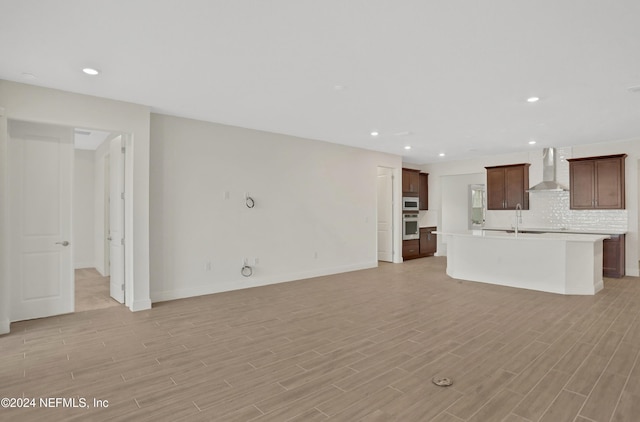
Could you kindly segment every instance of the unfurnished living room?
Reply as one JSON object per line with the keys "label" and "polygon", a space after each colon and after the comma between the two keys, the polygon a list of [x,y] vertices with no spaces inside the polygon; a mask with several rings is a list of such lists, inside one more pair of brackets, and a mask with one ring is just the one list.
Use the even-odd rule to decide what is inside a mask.
{"label": "unfurnished living room", "polygon": [[119,421],[166,421],[637,422],[640,411],[640,55],[640,4],[636,1],[401,1],[188,0],[84,1],[0,0],[0,229],[0,420]]}

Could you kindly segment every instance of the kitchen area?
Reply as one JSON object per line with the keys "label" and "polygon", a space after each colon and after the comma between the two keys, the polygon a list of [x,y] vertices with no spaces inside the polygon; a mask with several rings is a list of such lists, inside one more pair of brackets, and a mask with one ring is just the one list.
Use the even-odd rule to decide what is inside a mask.
{"label": "kitchen area", "polygon": [[[420,247],[423,240],[422,232],[435,243],[434,256],[447,256],[447,274],[453,278],[566,294],[596,294],[602,287],[603,277],[638,276],[638,144],[630,142],[620,142],[611,149],[611,144],[587,148],[594,151],[580,151],[578,147],[545,148],[535,151],[449,163],[437,163],[403,171],[403,229],[409,228],[410,235],[415,235],[414,223],[419,232],[416,239],[403,239],[403,260],[424,256]],[[422,187],[427,198],[417,212],[405,211],[406,188],[415,190],[414,182],[418,179],[418,200],[420,196],[420,177],[428,181],[427,187]]]}
{"label": "kitchen area", "polygon": [[428,174],[414,169],[402,168],[402,229],[403,241],[402,254],[403,260],[407,260],[432,256],[436,253],[437,243],[436,226],[422,226],[420,223],[420,214],[428,209]]}

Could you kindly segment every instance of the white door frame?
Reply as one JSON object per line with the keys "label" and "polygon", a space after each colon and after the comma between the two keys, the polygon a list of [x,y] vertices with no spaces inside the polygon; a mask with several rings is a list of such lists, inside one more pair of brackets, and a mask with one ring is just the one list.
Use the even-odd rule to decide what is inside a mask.
{"label": "white door frame", "polygon": [[[386,199],[392,202],[388,205],[391,207],[390,228],[391,233],[389,241],[390,245],[386,245],[391,249],[391,258],[389,262],[394,262],[396,254],[395,241],[395,235],[396,231],[395,226],[395,218],[394,196],[395,188],[394,184],[395,178],[394,169],[392,168],[381,166],[377,166],[377,177],[376,182],[379,183],[379,178],[381,177],[380,170],[384,169],[385,173],[384,176],[389,176],[391,179],[391,190]],[[378,237],[379,231],[378,228],[376,232],[377,246],[377,250],[379,250],[380,240],[379,235]],[[377,211],[379,206],[381,198],[377,195]],[[379,216],[376,212],[376,224],[379,224]],[[379,196],[378,185],[376,191]],[[380,260],[379,254],[376,259]]]}
{"label": "white door frame", "polygon": [[[134,269],[133,265],[134,257],[133,238],[134,240],[133,229],[133,214],[134,192],[133,186],[134,180],[133,138],[131,134],[121,132],[122,138],[122,144],[125,148],[124,159],[124,180],[125,198],[124,221],[125,244],[124,273],[125,295],[125,305],[134,311]],[[151,305],[149,300],[149,309]]]}
{"label": "white door frame", "polygon": [[102,237],[103,253],[100,258],[103,262],[104,276],[110,276],[110,264],[109,243],[108,236],[109,232],[110,208],[109,200],[110,192],[110,154],[108,153],[104,155],[103,188],[102,202],[103,210],[103,226],[100,235]]}
{"label": "white door frame", "polygon": [[[11,295],[9,285],[10,279],[8,265],[8,254],[10,249],[8,211],[6,206],[0,206],[0,335],[5,334],[10,332],[10,321],[11,317],[9,296]],[[6,113],[4,108],[0,106],[0,201],[4,204],[8,203],[7,163],[8,130]]]}
{"label": "white door frame", "polygon": [[125,214],[125,177],[126,173],[125,168],[125,151],[124,138],[121,134],[110,140],[109,152],[109,231],[108,235],[109,243],[109,251],[110,263],[109,267],[110,279],[110,296],[115,300],[121,303],[125,303],[125,288],[126,284],[125,263],[125,238],[124,227],[126,223]]}

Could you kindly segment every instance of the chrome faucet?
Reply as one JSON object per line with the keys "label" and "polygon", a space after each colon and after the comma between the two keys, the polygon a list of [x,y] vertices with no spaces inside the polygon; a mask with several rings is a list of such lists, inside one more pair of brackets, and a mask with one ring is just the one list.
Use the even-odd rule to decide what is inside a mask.
{"label": "chrome faucet", "polygon": [[523,223],[522,222],[522,207],[520,203],[517,203],[515,209],[515,234],[517,237],[519,229],[519,224]]}

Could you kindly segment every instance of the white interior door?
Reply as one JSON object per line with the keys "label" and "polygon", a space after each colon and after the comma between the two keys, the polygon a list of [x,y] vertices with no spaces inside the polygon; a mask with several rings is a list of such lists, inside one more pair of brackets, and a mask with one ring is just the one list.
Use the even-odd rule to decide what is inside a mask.
{"label": "white interior door", "polygon": [[104,276],[110,276],[110,216],[110,157],[108,153],[104,156],[104,181],[103,204],[104,213],[103,230],[103,239],[102,237],[104,251],[103,262]]}
{"label": "white interior door", "polygon": [[11,321],[17,321],[74,312],[74,279],[71,241],[73,153],[73,130],[69,128],[24,122],[10,121],[8,150],[9,164],[9,212],[11,247],[10,273],[11,277]]}
{"label": "white interior door", "polygon": [[378,261],[393,262],[393,203],[392,199],[393,185],[392,169],[378,168],[377,187],[377,216],[378,238]]}
{"label": "white interior door", "polygon": [[109,158],[109,238],[109,255],[110,263],[109,267],[110,277],[110,296],[120,303],[124,303],[124,284],[125,282],[124,271],[124,158],[122,136],[119,136],[111,140]]}

